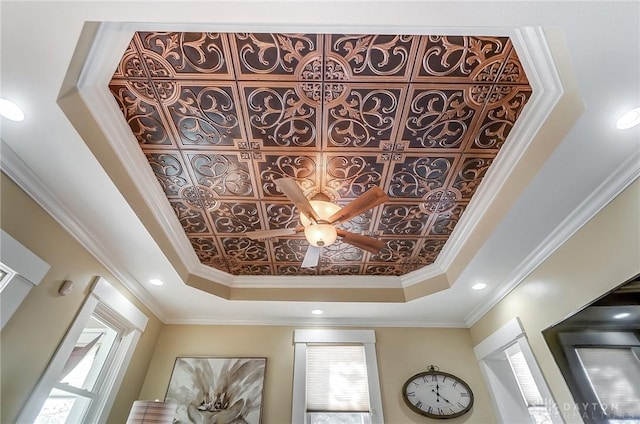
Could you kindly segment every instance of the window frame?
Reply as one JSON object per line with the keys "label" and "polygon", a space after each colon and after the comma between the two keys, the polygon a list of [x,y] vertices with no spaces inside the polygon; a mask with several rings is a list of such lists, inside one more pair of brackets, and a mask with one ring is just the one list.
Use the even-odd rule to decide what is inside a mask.
{"label": "window frame", "polygon": [[90,292],[65,335],[32,393],[19,414],[17,422],[34,422],[51,391],[61,374],[65,364],[84,329],[86,324],[98,308],[102,314],[110,314],[110,320],[117,323],[121,331],[121,338],[111,359],[110,365],[101,378],[100,384],[94,389],[96,395],[83,418],[83,422],[91,423],[96,422],[106,422],[121,383],[138,341],[148,322],[148,317],[123,295],[102,277],[97,277]]}
{"label": "window frame", "polygon": [[[526,335],[518,318],[514,318],[474,347],[474,352],[484,379],[487,384],[494,409],[500,423],[518,422],[533,422],[527,403],[522,395],[515,376],[507,359],[506,355],[516,349],[521,351],[551,420],[555,424],[564,424],[564,420],[560,414],[556,403],[548,387],[527,340]],[[493,359],[502,354],[505,355],[504,363],[501,369],[496,369],[497,361]],[[510,387],[506,387],[510,382],[504,380],[509,375],[514,379]],[[508,399],[504,399],[506,392],[513,396]],[[512,394],[517,392],[517,397]]]}
{"label": "window frame", "polygon": [[292,403],[292,422],[303,424],[307,424],[306,401],[306,352],[308,344],[362,344],[364,348],[368,382],[371,424],[384,424],[380,385],[375,346],[376,339],[374,330],[342,330],[320,329],[303,329],[294,331],[294,373]]}
{"label": "window frame", "polygon": [[4,274],[0,280],[0,298],[1,302],[0,313],[0,330],[5,326],[32,288],[36,286],[40,283],[51,267],[43,260],[3,230],[0,230],[1,249],[0,250],[0,268]]}
{"label": "window frame", "polygon": [[560,363],[559,367],[576,401],[577,406],[585,423],[604,424],[616,418],[608,418],[605,410],[601,407],[599,399],[579,358],[576,349],[583,347],[608,348],[623,348],[631,350],[636,355],[640,357],[640,335],[633,331],[617,330],[567,330],[558,333],[558,340],[566,358],[564,363]]}

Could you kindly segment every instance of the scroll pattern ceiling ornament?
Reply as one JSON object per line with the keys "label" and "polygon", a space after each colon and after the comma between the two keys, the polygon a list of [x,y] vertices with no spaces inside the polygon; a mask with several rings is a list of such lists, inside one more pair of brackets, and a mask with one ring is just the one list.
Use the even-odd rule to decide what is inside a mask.
{"label": "scroll pattern ceiling ornament", "polygon": [[[136,33],[110,83],[110,89],[201,263],[235,275],[402,275],[434,262],[473,196],[532,93],[525,74],[508,37],[382,35],[205,33]],[[302,235],[256,242],[239,235],[247,231],[297,227],[299,214],[272,181],[284,177],[294,177],[309,196],[322,191],[339,204],[346,204],[374,185],[380,186],[392,200],[342,225],[348,230],[380,238],[388,243],[378,254],[372,254],[339,242],[325,248],[317,270],[300,269],[307,244]]]}

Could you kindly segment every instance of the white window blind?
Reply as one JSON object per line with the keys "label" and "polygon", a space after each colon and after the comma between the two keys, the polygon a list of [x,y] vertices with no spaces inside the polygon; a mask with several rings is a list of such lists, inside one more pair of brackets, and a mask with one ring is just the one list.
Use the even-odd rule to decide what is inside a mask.
{"label": "white window blind", "polygon": [[640,362],[633,351],[628,348],[577,348],[576,352],[603,409],[608,417],[631,418],[640,418]]}
{"label": "white window blind", "polygon": [[522,352],[520,351],[508,356],[508,359],[517,381],[518,385],[525,400],[528,406],[540,406],[544,404],[544,402],[537,387],[533,377]]}
{"label": "white window blind", "polygon": [[366,412],[370,411],[367,372],[364,349],[362,345],[310,345],[306,349],[307,371],[306,387],[307,393],[307,404],[306,408],[308,412]]}

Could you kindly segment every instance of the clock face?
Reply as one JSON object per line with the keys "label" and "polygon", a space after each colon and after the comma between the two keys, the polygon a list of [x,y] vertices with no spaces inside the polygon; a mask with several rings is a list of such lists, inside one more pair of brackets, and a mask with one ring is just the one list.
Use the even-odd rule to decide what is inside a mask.
{"label": "clock face", "polygon": [[403,386],[403,397],[406,403],[413,411],[428,417],[444,419],[458,417],[469,411],[473,404],[473,394],[469,386],[459,378],[447,373],[436,371],[428,371],[417,374],[409,379]]}

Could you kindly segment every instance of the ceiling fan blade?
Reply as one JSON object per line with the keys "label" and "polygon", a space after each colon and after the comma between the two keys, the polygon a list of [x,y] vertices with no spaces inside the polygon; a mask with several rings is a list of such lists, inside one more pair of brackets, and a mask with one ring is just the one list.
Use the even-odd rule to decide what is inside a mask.
{"label": "ceiling fan blade", "polygon": [[309,245],[304,257],[301,267],[304,268],[312,268],[317,266],[319,262],[321,251],[321,247],[313,246],[314,245]]}
{"label": "ceiling fan blade", "polygon": [[244,235],[248,238],[254,240],[259,240],[272,238],[282,236],[294,235],[298,232],[298,228],[282,228],[284,229],[262,230],[258,230],[250,232],[246,232]]}
{"label": "ceiling fan blade", "polygon": [[278,187],[296,206],[301,213],[303,213],[313,221],[318,222],[319,218],[304,193],[300,188],[294,178],[280,178],[280,179],[273,180]]}
{"label": "ceiling fan blade", "polygon": [[375,254],[379,252],[386,244],[386,242],[370,237],[345,231],[341,229],[337,229],[338,236],[340,236],[343,242],[347,243],[359,248]]}
{"label": "ceiling fan blade", "polygon": [[329,223],[345,221],[389,200],[388,196],[384,192],[380,187],[375,186],[346,205],[340,210],[328,218]]}

